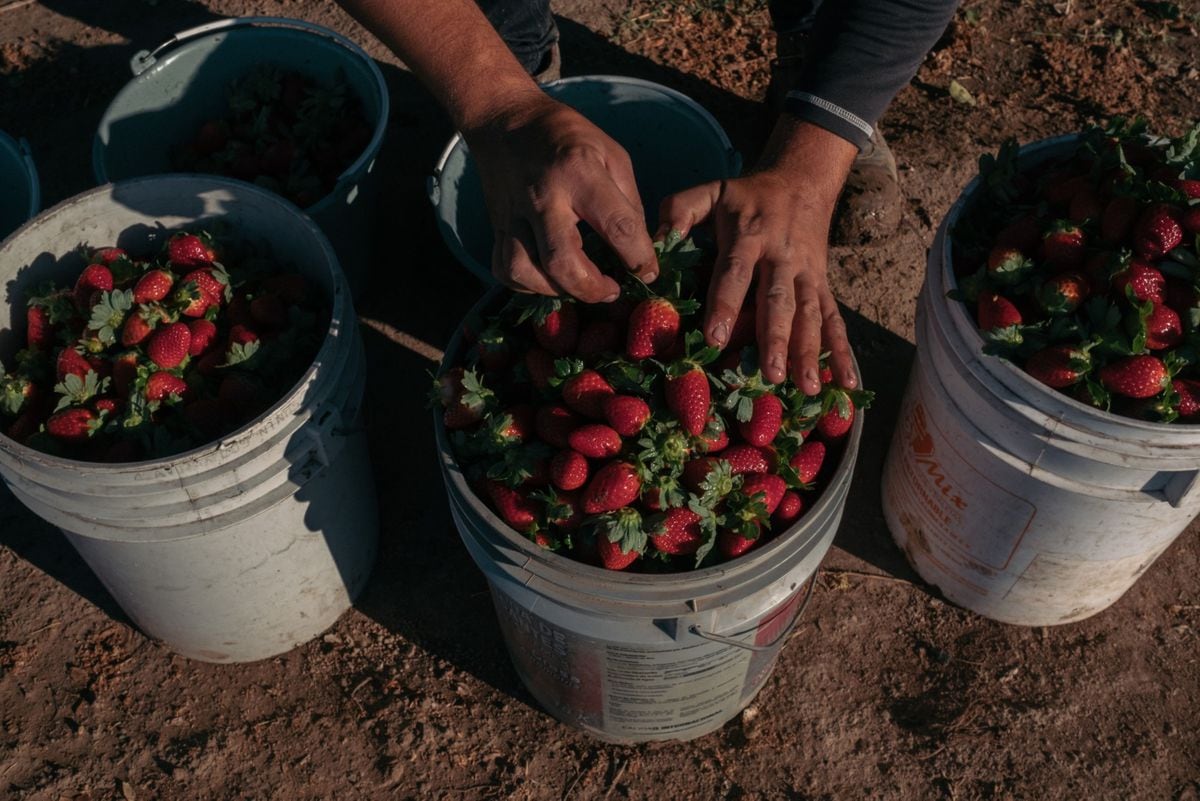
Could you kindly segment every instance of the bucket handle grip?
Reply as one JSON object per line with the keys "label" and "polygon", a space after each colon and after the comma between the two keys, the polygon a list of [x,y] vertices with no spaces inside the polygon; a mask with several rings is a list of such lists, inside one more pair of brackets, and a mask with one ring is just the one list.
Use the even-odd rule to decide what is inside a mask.
{"label": "bucket handle grip", "polygon": [[155,64],[159,55],[185,41],[217,31],[247,26],[286,27],[301,29],[330,39],[345,47],[352,52],[361,53],[361,48],[346,37],[330,29],[301,20],[281,17],[260,16],[223,19],[201,25],[176,33],[168,40],[151,50],[140,50],[130,59],[130,68],[135,77],[141,74]]}
{"label": "bucket handle grip", "polygon": [[789,623],[779,635],[769,643],[760,645],[750,644],[735,638],[715,634],[703,631],[698,624],[692,624],[689,628],[690,632],[701,638],[755,652],[766,652],[771,651],[788,638],[798,624],[814,593],[816,582],[816,574],[810,579],[808,588],[802,601],[798,604]]}

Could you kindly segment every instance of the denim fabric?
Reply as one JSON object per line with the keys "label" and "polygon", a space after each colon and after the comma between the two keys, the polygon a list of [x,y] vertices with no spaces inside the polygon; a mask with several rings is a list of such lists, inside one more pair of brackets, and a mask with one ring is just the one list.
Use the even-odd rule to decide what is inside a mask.
{"label": "denim fabric", "polygon": [[534,74],[542,69],[551,46],[558,38],[557,30],[551,13],[549,0],[475,0],[527,72]]}

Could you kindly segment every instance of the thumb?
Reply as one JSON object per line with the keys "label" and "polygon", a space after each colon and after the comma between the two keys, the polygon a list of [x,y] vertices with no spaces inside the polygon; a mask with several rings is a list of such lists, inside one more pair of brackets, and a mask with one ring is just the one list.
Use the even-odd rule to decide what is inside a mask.
{"label": "thumb", "polygon": [[654,238],[661,241],[671,231],[677,231],[685,238],[693,227],[707,220],[721,196],[722,181],[714,181],[688,189],[667,197],[661,202],[659,210],[659,226]]}

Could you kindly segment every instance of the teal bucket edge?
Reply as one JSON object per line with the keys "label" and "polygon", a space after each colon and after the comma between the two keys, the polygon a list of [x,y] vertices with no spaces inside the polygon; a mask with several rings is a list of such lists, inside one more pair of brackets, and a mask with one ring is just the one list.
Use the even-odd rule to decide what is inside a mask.
{"label": "teal bucket edge", "polygon": [[[40,181],[29,143],[23,138],[15,138],[0,130],[0,175],[5,186],[19,186],[24,188],[24,196],[18,195],[10,202],[7,196],[0,200],[0,240],[4,239],[37,214],[41,207],[41,196]],[[8,178],[11,170],[13,180]]]}

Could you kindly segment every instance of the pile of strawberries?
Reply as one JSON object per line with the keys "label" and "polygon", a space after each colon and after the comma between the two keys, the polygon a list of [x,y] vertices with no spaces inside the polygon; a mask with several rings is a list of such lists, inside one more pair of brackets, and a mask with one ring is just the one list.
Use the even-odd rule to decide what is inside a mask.
{"label": "pile of strawberries", "polygon": [[724,354],[704,345],[696,317],[711,268],[695,245],[676,236],[659,246],[660,277],[650,287],[626,275],[621,297],[611,304],[585,305],[569,300],[516,295],[478,330],[465,331],[469,345],[465,364],[450,366],[435,381],[432,396],[470,486],[508,525],[544,547],[605,568],[663,572],[704,567],[742,555],[791,527],[813,503],[839,460],[856,411],[869,404],[870,394],[833,388],[829,369],[822,370],[823,392],[807,398],[790,383],[769,385],[757,368],[754,304],[744,307]]}
{"label": "pile of strawberries", "polygon": [[361,103],[341,78],[326,87],[299,73],[264,65],[230,86],[226,115],[203,122],[190,142],[176,149],[173,167],[182,171],[218,174],[253,182],[287,198],[303,209],[312,206],[333,189],[341,173],[363,153],[374,132],[364,115]]}
{"label": "pile of strawberries", "polygon": [[1200,124],[1176,139],[1149,136],[1144,122],[1117,119],[1104,128],[1094,127],[1080,135],[1072,151],[1025,173],[1018,169],[1016,142],[1007,142],[996,155],[982,157],[980,189],[951,235],[958,287],[948,294],[971,307],[989,352],[1012,360],[1037,380],[1099,409],[1150,421],[1200,423],[1200,145]]}
{"label": "pile of strawberries", "polygon": [[304,276],[280,270],[268,259],[249,257],[219,262],[212,238],[202,232],[171,235],[158,255],[143,259],[116,247],[80,250],[88,263],[72,286],[45,285],[30,297],[26,314],[26,342],[7,373],[0,364],[0,431],[18,442],[57,456],[88,461],[125,462],[170,456],[216,440],[264,412],[288,390],[311,364],[327,328],[328,312]]}

